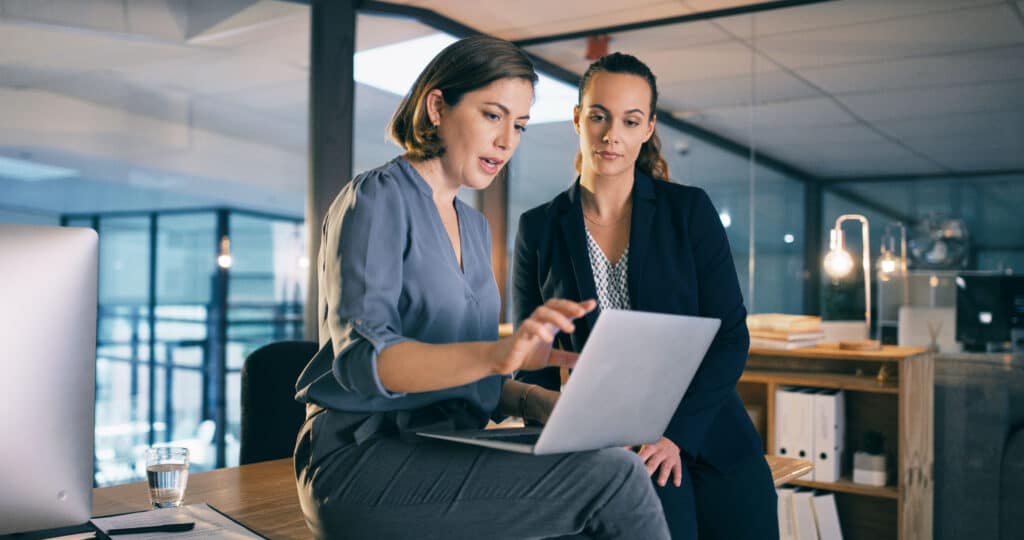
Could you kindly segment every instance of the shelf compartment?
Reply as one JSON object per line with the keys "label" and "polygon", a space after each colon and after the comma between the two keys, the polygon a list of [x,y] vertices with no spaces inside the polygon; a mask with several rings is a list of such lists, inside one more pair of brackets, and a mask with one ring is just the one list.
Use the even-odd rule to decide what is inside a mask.
{"label": "shelf compartment", "polygon": [[843,493],[873,497],[893,499],[898,499],[899,493],[897,486],[886,486],[880,487],[855,483],[848,477],[843,477],[837,482],[822,482],[799,479],[787,482],[792,485]]}
{"label": "shelf compartment", "polygon": [[879,384],[874,376],[830,373],[816,373],[803,371],[764,370],[748,369],[743,372],[739,382],[762,383],[766,384],[771,383],[782,385],[815,387],[847,390],[851,391],[893,394],[899,394],[898,381],[890,380]]}

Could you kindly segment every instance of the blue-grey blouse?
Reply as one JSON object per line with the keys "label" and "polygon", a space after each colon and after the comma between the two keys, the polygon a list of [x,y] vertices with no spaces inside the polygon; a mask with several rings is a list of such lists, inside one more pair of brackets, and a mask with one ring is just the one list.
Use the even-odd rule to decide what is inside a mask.
{"label": "blue-grey blouse", "polygon": [[496,410],[504,377],[492,376],[463,386],[421,393],[395,393],[383,387],[378,374],[378,357],[385,348],[407,340],[436,344],[497,339],[500,299],[490,262],[491,248],[489,228],[483,215],[456,198],[454,203],[458,218],[463,264],[461,269],[432,197],[432,189],[404,157],[399,157],[382,166],[359,175],[341,191],[329,209],[323,225],[319,258],[319,331],[321,350],[298,378],[296,399],[332,410],[359,413],[407,411],[447,401],[472,410],[472,416],[485,420]]}

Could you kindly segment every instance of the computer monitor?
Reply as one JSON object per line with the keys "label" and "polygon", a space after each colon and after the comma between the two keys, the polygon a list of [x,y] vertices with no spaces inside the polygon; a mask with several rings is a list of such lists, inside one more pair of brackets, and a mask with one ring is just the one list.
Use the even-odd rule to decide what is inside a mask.
{"label": "computer monitor", "polygon": [[98,235],[91,229],[15,225],[0,225],[0,403],[0,510],[0,534],[55,528],[86,523],[90,517],[92,496],[98,259]]}
{"label": "computer monitor", "polygon": [[972,351],[1000,351],[1011,341],[1011,329],[1024,327],[1024,276],[1004,275],[961,275],[956,278],[957,289],[956,328],[957,340],[963,343],[965,350]]}

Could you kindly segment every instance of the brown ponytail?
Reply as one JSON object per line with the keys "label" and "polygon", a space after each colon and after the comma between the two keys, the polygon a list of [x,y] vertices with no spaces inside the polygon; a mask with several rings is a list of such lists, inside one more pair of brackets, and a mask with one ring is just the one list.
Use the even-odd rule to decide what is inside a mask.
{"label": "brown ponytail", "polygon": [[[603,72],[635,75],[645,79],[651,89],[650,120],[654,120],[658,95],[656,78],[648,66],[634,56],[617,52],[602,57],[590,65],[582,77],[578,91],[578,104],[582,104],[584,94],[592,78],[596,73]],[[655,179],[669,181],[669,168],[667,162],[661,155],[661,141],[655,129],[648,141],[643,144],[639,153],[636,164],[641,171]],[[574,162],[577,174],[581,172],[582,156],[578,150]]]}

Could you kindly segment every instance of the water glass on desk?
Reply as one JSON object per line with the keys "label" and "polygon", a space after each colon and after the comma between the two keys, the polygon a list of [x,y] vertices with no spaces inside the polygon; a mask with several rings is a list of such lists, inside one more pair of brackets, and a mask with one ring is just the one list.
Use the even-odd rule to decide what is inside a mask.
{"label": "water glass on desk", "polygon": [[176,507],[181,505],[184,495],[188,477],[189,459],[188,449],[183,447],[165,446],[149,448],[146,452],[146,468],[150,499],[154,508]]}

